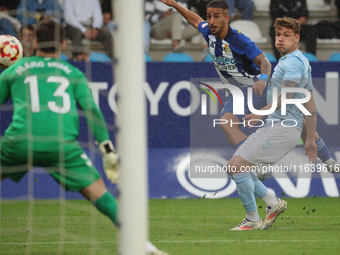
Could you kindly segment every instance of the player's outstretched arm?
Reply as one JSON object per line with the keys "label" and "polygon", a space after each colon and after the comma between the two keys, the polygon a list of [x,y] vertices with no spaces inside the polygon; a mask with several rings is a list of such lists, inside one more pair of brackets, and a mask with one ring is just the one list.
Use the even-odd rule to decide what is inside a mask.
{"label": "player's outstretched arm", "polygon": [[159,0],[162,2],[167,5],[176,9],[189,23],[197,29],[200,22],[204,21],[203,20],[200,16],[193,12],[183,7],[173,0]]}
{"label": "player's outstretched arm", "polygon": [[307,110],[312,114],[310,115],[305,115],[306,124],[307,130],[307,135],[305,145],[305,153],[308,157],[309,161],[313,163],[316,163],[317,159],[317,149],[315,141],[316,125],[317,118],[316,113],[316,108],[312,91],[309,92],[311,92],[311,96],[310,100],[306,103],[304,105]]}
{"label": "player's outstretched arm", "polygon": [[261,71],[260,80],[254,83],[253,87],[255,95],[260,95],[262,98],[263,91],[266,86],[268,81],[271,74],[271,64],[264,54],[263,52],[254,59],[254,63],[258,65],[259,66]]}
{"label": "player's outstretched arm", "polygon": [[[249,114],[242,118],[242,119],[247,121],[249,123],[250,120],[252,120],[252,125],[255,125],[258,121],[255,120],[263,119],[262,118],[267,115],[259,115],[252,113]],[[298,87],[298,85],[296,82],[287,80],[284,80],[281,85],[281,88],[286,87]],[[277,97],[277,105],[275,111],[281,109],[281,92],[280,92]],[[273,104],[272,102],[270,103],[261,109],[259,110],[263,111],[266,111],[272,108],[272,104]],[[293,98],[293,93],[288,93],[286,94],[287,98]],[[247,124],[246,126],[248,126]]]}
{"label": "player's outstretched arm", "polygon": [[119,161],[118,156],[112,143],[110,140],[106,140],[108,141],[104,141],[99,144],[99,148],[102,154],[103,158],[103,167],[108,179],[113,183],[117,183],[119,175],[118,168]]}

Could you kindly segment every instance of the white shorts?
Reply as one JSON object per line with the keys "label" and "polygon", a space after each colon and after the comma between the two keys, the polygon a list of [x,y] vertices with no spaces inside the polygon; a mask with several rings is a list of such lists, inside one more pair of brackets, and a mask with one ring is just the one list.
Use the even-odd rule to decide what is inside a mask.
{"label": "white shorts", "polygon": [[248,162],[258,166],[270,164],[274,164],[280,160],[295,147],[298,143],[301,133],[297,128],[291,127],[284,127],[279,123],[275,123],[273,127],[270,125],[260,128],[247,139],[234,154],[236,156],[240,156]]}

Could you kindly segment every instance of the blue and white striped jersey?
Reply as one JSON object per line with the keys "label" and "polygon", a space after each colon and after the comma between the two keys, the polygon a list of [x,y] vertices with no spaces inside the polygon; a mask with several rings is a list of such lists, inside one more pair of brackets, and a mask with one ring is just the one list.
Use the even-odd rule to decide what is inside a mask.
{"label": "blue and white striped jersey", "polygon": [[227,83],[241,87],[248,86],[252,86],[258,79],[256,76],[260,74],[260,67],[253,62],[255,58],[263,52],[257,47],[253,41],[252,41],[240,31],[234,29],[229,26],[228,33],[224,39],[218,39],[211,33],[207,22],[204,21],[199,24],[198,28],[209,45],[210,53],[214,62],[215,68],[221,79],[225,83]]}

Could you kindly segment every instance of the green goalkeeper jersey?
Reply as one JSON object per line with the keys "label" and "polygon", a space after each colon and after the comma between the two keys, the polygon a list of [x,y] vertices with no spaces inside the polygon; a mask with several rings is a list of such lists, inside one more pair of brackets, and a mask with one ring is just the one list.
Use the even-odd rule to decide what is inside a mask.
{"label": "green goalkeeper jersey", "polygon": [[16,64],[4,70],[0,77],[0,105],[4,104],[11,96],[13,103],[13,118],[11,123],[4,134],[8,141],[33,141],[36,150],[41,150],[48,151],[56,149],[50,148],[53,144],[76,141],[79,133],[79,119],[77,105],[83,111],[90,129],[99,143],[109,139],[109,137],[104,118],[94,101],[86,79],[84,75],[79,69],[64,61],[54,58],[34,56],[22,59]]}

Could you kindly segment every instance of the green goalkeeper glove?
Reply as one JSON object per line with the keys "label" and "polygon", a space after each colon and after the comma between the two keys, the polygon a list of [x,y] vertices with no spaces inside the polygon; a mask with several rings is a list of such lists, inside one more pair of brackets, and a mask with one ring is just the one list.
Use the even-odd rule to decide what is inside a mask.
{"label": "green goalkeeper glove", "polygon": [[117,183],[118,181],[119,174],[118,169],[118,162],[119,164],[118,156],[111,141],[107,140],[99,144],[99,148],[101,153],[102,153],[103,158],[103,167],[108,179],[113,183]]}

